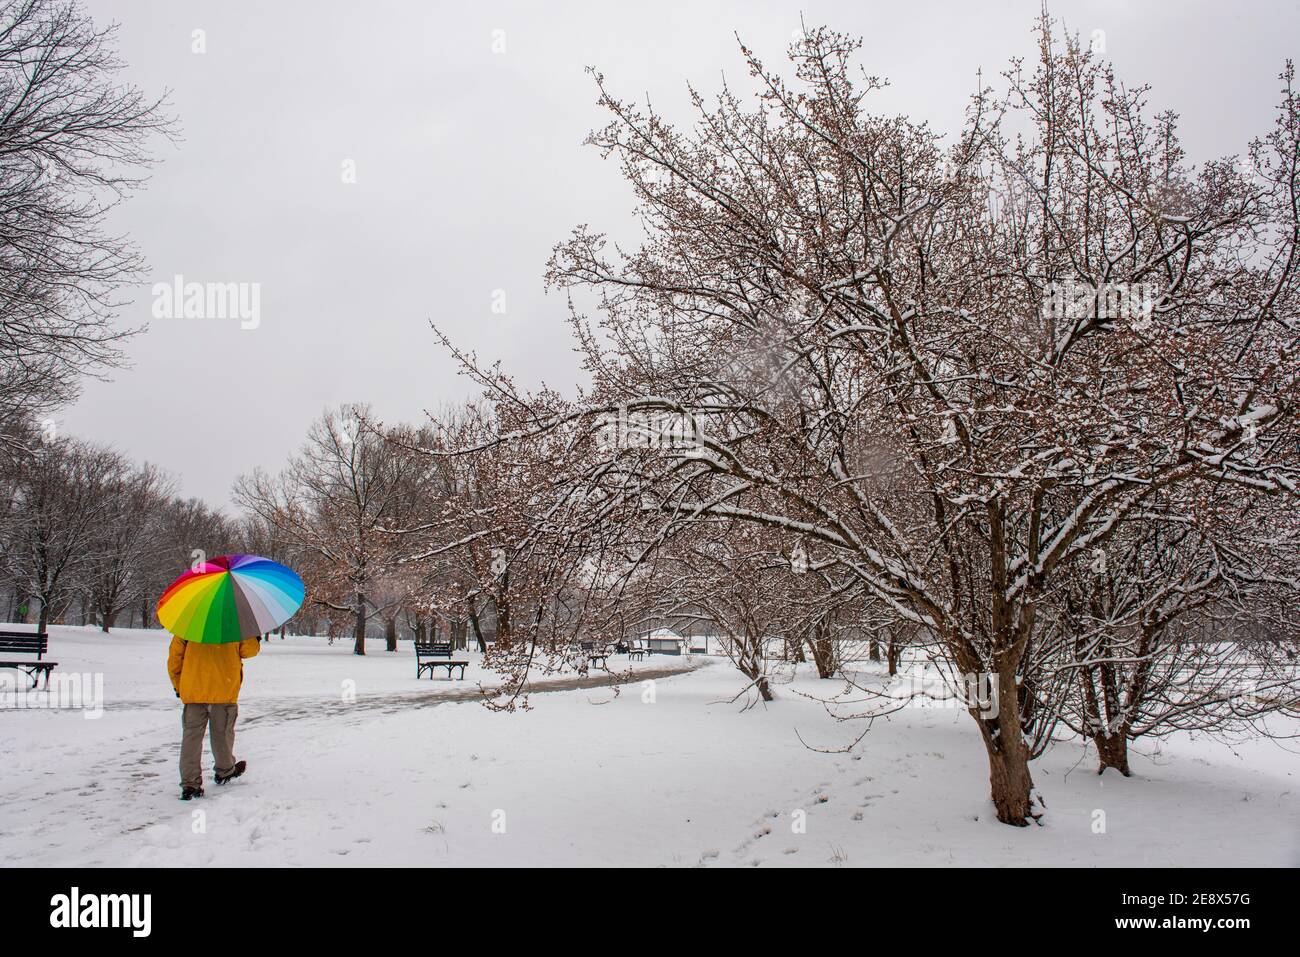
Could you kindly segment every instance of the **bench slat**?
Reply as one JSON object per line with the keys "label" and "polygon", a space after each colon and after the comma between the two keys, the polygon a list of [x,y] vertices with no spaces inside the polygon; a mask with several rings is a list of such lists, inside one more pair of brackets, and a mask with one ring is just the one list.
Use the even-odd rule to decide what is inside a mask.
{"label": "bench slat", "polygon": [[439,642],[432,643],[426,642],[415,642],[415,649],[417,657],[426,656],[430,656],[449,657],[452,653],[453,649],[450,642],[443,643]]}
{"label": "bench slat", "polygon": [[0,633],[0,652],[9,652],[35,654],[39,657],[48,651],[48,636],[44,634],[30,634]]}

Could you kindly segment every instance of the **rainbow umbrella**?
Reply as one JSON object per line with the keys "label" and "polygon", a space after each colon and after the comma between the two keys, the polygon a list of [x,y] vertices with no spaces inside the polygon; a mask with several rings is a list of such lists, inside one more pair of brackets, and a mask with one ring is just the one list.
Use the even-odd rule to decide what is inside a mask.
{"label": "rainbow umbrella", "polygon": [[163,627],[171,633],[188,641],[211,644],[229,643],[267,633],[287,621],[302,604],[305,592],[302,580],[292,569],[273,561],[256,555],[227,555],[202,563],[184,573],[165,590],[157,605],[157,616]]}

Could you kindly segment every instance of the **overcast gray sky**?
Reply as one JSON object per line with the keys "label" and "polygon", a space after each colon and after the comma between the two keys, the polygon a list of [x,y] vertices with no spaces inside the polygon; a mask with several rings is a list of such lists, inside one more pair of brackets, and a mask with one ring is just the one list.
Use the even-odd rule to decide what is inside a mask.
{"label": "overcast gray sky", "polygon": [[[325,405],[368,400],[386,421],[409,420],[469,391],[433,338],[429,319],[483,358],[500,358],[523,382],[568,385],[578,376],[560,296],[544,294],[542,274],[551,247],[579,223],[626,237],[632,201],[613,164],[580,144],[589,129],[604,122],[586,66],[595,64],[623,97],[649,96],[669,116],[687,118],[686,81],[713,93],[724,73],[737,84],[745,77],[733,34],[775,64],[802,18],[865,37],[864,67],[892,81],[878,108],[929,120],[941,132],[956,129],[979,67],[991,78],[1015,55],[1031,57],[1038,0],[996,3],[855,0],[816,2],[505,3],[137,0],[89,0],[88,10],[101,23],[117,21],[129,78],[153,93],[168,88],[184,139],[160,146],[161,162],[146,189],[115,213],[113,225],[133,236],[150,266],[121,321],[150,328],[127,345],[132,366],[86,386],[82,400],[59,416],[67,431],[107,441],[178,476],[184,492],[226,506],[235,476],[258,465],[278,470]],[[1268,132],[1284,60],[1300,47],[1300,3],[1053,2],[1051,11],[1084,36],[1103,29],[1107,53],[1127,83],[1153,83],[1152,103],[1181,112],[1186,145],[1193,160],[1242,151],[1250,137]],[[151,286],[179,274],[188,281],[261,283],[261,325],[241,330],[239,320],[151,318]],[[194,30],[204,30],[206,53],[192,53]],[[494,290],[504,290],[506,314],[492,312]],[[356,183],[342,182],[346,160],[355,162]]]}

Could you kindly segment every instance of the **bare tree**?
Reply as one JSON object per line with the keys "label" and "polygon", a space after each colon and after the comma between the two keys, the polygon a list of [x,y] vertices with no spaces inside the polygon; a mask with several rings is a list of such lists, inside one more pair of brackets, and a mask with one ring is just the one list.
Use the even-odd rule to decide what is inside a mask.
{"label": "bare tree", "polygon": [[303,571],[313,600],[337,612],[350,613],[354,627],[354,654],[364,655],[367,624],[374,613],[371,590],[392,568],[397,557],[390,528],[404,525],[409,507],[417,500],[410,484],[416,473],[415,463],[370,424],[367,407],[353,405],[326,412],[312,427],[302,449],[279,476],[271,477],[260,471],[240,479],[235,488],[236,501],[274,528],[278,536],[315,561]]}
{"label": "bare tree", "polygon": [[152,552],[158,548],[161,537],[163,510],[173,488],[172,483],[155,467],[146,465],[109,476],[102,491],[106,499],[100,520],[87,547],[95,560],[86,573],[87,598],[105,634],[115,625],[120,614],[156,597],[151,592],[152,579],[149,573]]}
{"label": "bare tree", "polygon": [[1090,574],[1078,576],[1063,597],[1064,637],[1059,672],[1070,695],[1062,718],[1074,731],[1091,739],[1097,749],[1099,774],[1110,767],[1129,775],[1128,744],[1133,740],[1191,730],[1225,735],[1246,730],[1269,734],[1264,718],[1300,702],[1300,678],[1293,662],[1297,630],[1295,612],[1300,589],[1291,571],[1300,557],[1296,530],[1277,509],[1278,502],[1243,500],[1231,484],[1182,509],[1167,506],[1124,528],[1094,558]]}
{"label": "bare tree", "polygon": [[[465,624],[485,653],[485,665],[504,675],[503,692],[491,706],[513,708],[525,695],[528,676],[532,668],[587,670],[588,663],[575,644],[581,639],[610,644],[618,635],[615,595],[620,574],[630,566],[622,549],[630,526],[613,521],[598,496],[586,496],[572,478],[590,461],[591,441],[584,428],[550,429],[529,439],[523,434],[535,422],[536,408],[566,405],[556,394],[544,393],[527,401],[483,402],[433,416],[428,429],[401,438],[398,443],[425,463],[420,495],[427,503],[416,510],[416,522],[388,529],[402,540],[402,563],[422,567],[439,615]],[[487,647],[485,631],[490,619],[495,641]]]}
{"label": "bare tree", "polygon": [[82,589],[82,584],[105,557],[95,546],[114,513],[113,485],[120,480],[128,465],[113,451],[67,438],[46,444],[22,459],[15,504],[9,530],[10,571],[20,592],[39,601],[38,628],[43,631]]}
{"label": "bare tree", "polygon": [[132,332],[114,325],[115,290],[140,274],[141,260],[125,239],[106,233],[103,222],[115,204],[141,183],[141,172],[149,163],[143,145],[150,134],[170,131],[160,104],[118,78],[122,66],[114,51],[114,27],[98,29],[73,0],[6,0],[0,4],[0,442],[12,443],[21,439],[17,424],[76,395],[77,376],[119,363],[121,341]]}
{"label": "bare tree", "polygon": [[142,558],[144,582],[139,600],[140,628],[155,625],[155,604],[167,586],[196,562],[236,551],[240,537],[239,531],[225,514],[195,498],[169,497],[157,511],[156,536]]}

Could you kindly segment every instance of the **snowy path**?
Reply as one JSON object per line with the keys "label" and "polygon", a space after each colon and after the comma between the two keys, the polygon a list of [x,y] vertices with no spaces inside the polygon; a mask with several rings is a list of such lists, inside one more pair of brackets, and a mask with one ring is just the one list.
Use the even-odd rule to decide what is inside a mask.
{"label": "snowy path", "polygon": [[[1012,830],[994,822],[986,799],[987,771],[970,719],[953,711],[908,710],[880,723],[849,753],[824,754],[807,748],[849,745],[862,726],[837,722],[796,691],[824,691],[827,685],[807,676],[778,688],[778,702],[744,712],[728,701],[745,682],[722,662],[670,677],[662,672],[702,660],[646,661],[619,693],[596,682],[532,694],[529,712],[498,714],[464,698],[473,683],[414,682],[409,651],[359,658],[310,638],[271,644],[248,668],[237,749],[251,764],[248,775],[190,805],[176,800],[177,708],[160,670],[164,642],[149,632],[102,637],[69,628],[56,637],[61,669],[103,672],[107,708],[93,721],[74,711],[0,711],[0,863],[171,865],[418,865],[597,864],[775,866],[905,864],[1300,865],[1300,757],[1265,741],[1236,747],[1186,740],[1139,748],[1135,778],[1098,777],[1078,745],[1059,746],[1035,764],[1035,777],[1049,804],[1046,827]],[[337,690],[346,682],[356,685],[356,703],[344,704]],[[1093,833],[1098,810],[1105,814],[1105,833]],[[639,682],[655,678],[653,701]]]}

